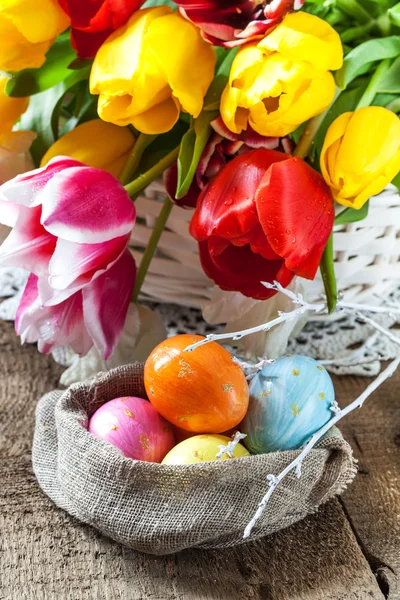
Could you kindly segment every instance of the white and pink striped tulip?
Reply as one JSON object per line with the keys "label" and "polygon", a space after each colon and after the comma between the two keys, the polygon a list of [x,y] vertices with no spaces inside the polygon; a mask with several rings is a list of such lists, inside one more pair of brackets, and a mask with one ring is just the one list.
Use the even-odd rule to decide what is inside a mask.
{"label": "white and pink striped tulip", "polygon": [[32,273],[19,309],[16,327],[24,342],[38,341],[40,350],[46,353],[56,346],[69,345],[77,354],[84,355],[94,344],[105,359],[111,355],[123,327],[135,279],[136,267],[127,247],[136,216],[135,208],[123,186],[111,175],[103,170],[90,167],[70,158],[56,157],[45,167],[16,177],[0,187],[0,223],[14,227],[0,248],[0,265],[22,267]]}

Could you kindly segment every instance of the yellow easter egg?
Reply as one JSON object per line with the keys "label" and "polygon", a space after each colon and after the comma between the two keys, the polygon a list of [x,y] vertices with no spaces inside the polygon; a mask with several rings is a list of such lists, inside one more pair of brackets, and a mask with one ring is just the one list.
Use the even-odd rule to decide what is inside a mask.
{"label": "yellow easter egg", "polygon": [[[181,442],[172,449],[163,459],[162,464],[176,465],[179,464],[191,464],[209,461],[224,460],[231,459],[226,452],[219,460],[215,456],[220,452],[219,445],[227,446],[231,438],[222,435],[214,434],[204,434],[191,437]],[[232,458],[236,458],[251,455],[242,444],[237,444],[234,450]]]}

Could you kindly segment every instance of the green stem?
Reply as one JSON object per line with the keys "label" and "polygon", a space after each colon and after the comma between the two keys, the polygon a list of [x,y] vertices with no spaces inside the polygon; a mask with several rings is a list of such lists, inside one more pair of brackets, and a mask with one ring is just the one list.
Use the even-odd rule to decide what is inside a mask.
{"label": "green stem", "polygon": [[386,73],[389,69],[392,63],[392,59],[388,59],[381,61],[364,92],[357,105],[356,110],[363,107],[370,106],[379,90],[380,83],[382,78]]}
{"label": "green stem", "polygon": [[307,155],[310,149],[314,139],[325,117],[326,113],[325,112],[309,120],[297,145],[292,155],[304,159]]}
{"label": "green stem", "polygon": [[138,177],[126,185],[125,188],[131,198],[134,198],[153,181],[163,174],[163,172],[177,160],[179,153],[180,146],[178,146],[167,155],[156,163],[152,168],[138,176]]}
{"label": "green stem", "polygon": [[162,208],[158,217],[147,246],[140,263],[136,278],[134,290],[132,298],[132,302],[137,302],[140,291],[147,272],[161,236],[164,230],[167,221],[173,207],[172,201],[168,198],[164,202]]}
{"label": "green stem", "polygon": [[137,139],[129,156],[122,172],[119,179],[123,185],[128,183],[134,174],[138,167],[144,151],[157,136],[155,135],[150,135],[141,133]]}
{"label": "green stem", "polygon": [[335,310],[338,298],[337,297],[337,284],[335,275],[334,262],[333,233],[331,233],[323,254],[320,265],[320,270],[323,280],[328,307],[329,315]]}
{"label": "green stem", "polygon": [[321,114],[316,116],[309,120],[297,145],[292,155],[303,159],[306,158],[313,143],[314,139],[328,112],[342,91],[337,88],[336,89],[335,95],[329,107]]}
{"label": "green stem", "polygon": [[400,112],[400,98],[396,98],[396,99],[392,101],[388,104],[386,106],[387,109],[392,111],[396,113]]}

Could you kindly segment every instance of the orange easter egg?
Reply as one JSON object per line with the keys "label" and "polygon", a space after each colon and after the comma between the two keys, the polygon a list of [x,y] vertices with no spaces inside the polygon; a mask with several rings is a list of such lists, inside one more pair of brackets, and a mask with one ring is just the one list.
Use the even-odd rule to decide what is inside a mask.
{"label": "orange easter egg", "polygon": [[144,372],[144,381],[148,398],[159,413],[171,423],[184,430],[199,433],[220,433],[226,431],[241,422],[247,411],[249,400],[248,386],[243,371],[232,359],[230,353],[217,343],[211,342],[199,347],[190,353],[184,351],[188,346],[205,338],[196,335],[184,334],[167,339],[155,348],[146,361]]}

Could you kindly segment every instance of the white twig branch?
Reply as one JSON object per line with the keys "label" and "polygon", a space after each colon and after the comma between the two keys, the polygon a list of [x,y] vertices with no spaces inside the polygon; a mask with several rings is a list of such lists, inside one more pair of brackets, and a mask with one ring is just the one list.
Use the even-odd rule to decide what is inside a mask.
{"label": "white twig branch", "polygon": [[270,322],[241,331],[231,333],[213,334],[209,334],[202,340],[187,347],[185,351],[190,352],[203,345],[212,341],[225,340],[227,339],[238,340],[245,336],[262,331],[266,332],[278,325],[296,318],[308,311],[311,311],[319,313],[326,310],[326,303],[310,304],[306,302],[301,294],[296,294],[282,287],[277,281],[273,284],[267,283],[262,283],[267,287],[282,293],[290,298],[294,304],[300,306],[291,312],[278,312],[279,316]]}
{"label": "white twig branch", "polygon": [[251,379],[268,364],[273,364],[276,359],[259,358],[259,363],[252,363],[242,360],[237,357],[233,356],[232,360],[242,368],[246,373],[246,379],[249,380]]}
{"label": "white twig branch", "polygon": [[234,436],[232,440],[229,441],[227,445],[218,445],[219,451],[216,456],[217,459],[221,459],[226,452],[231,459],[233,457],[233,453],[236,447],[241,440],[247,437],[247,435],[237,431]]}
{"label": "white twig branch", "polygon": [[387,337],[393,342],[398,345],[400,345],[400,338],[396,336],[387,329],[379,324],[375,321],[369,317],[366,316],[360,312],[357,312],[356,315],[359,319],[375,328],[376,330],[380,332]]}
{"label": "white twig branch", "polygon": [[314,434],[305,446],[297,458],[293,461],[278,475],[268,475],[267,478],[269,485],[269,489],[261,501],[255,514],[245,529],[243,537],[244,539],[249,537],[255,524],[262,514],[272,494],[284,477],[294,469],[297,476],[301,476],[301,468],[303,460],[316,444],[331,427],[348,414],[357,408],[360,408],[368,397],[387,379],[393,375],[400,363],[400,356],[390,364],[366,389],[361,395],[344,409],[340,409],[335,402],[330,409],[336,414],[330,421]]}
{"label": "white twig branch", "polygon": [[[249,335],[263,331],[266,332],[279,325],[299,317],[307,312],[313,312],[318,314],[327,313],[327,306],[326,301],[319,303],[310,303],[306,302],[301,294],[297,294],[283,287],[276,280],[273,284],[266,282],[262,282],[265,287],[272,289],[285,295],[291,299],[294,305],[299,305],[293,311],[287,312],[279,312],[278,317],[264,324],[247,329],[235,332],[218,334],[210,334],[198,342],[187,347],[185,351],[190,352],[203,345],[213,341],[226,340],[231,339],[235,341]],[[395,313],[400,314],[400,307],[396,308],[385,306],[374,306],[351,303],[340,300],[338,300],[336,311],[344,310],[359,311],[363,310],[376,313],[391,314]]]}

